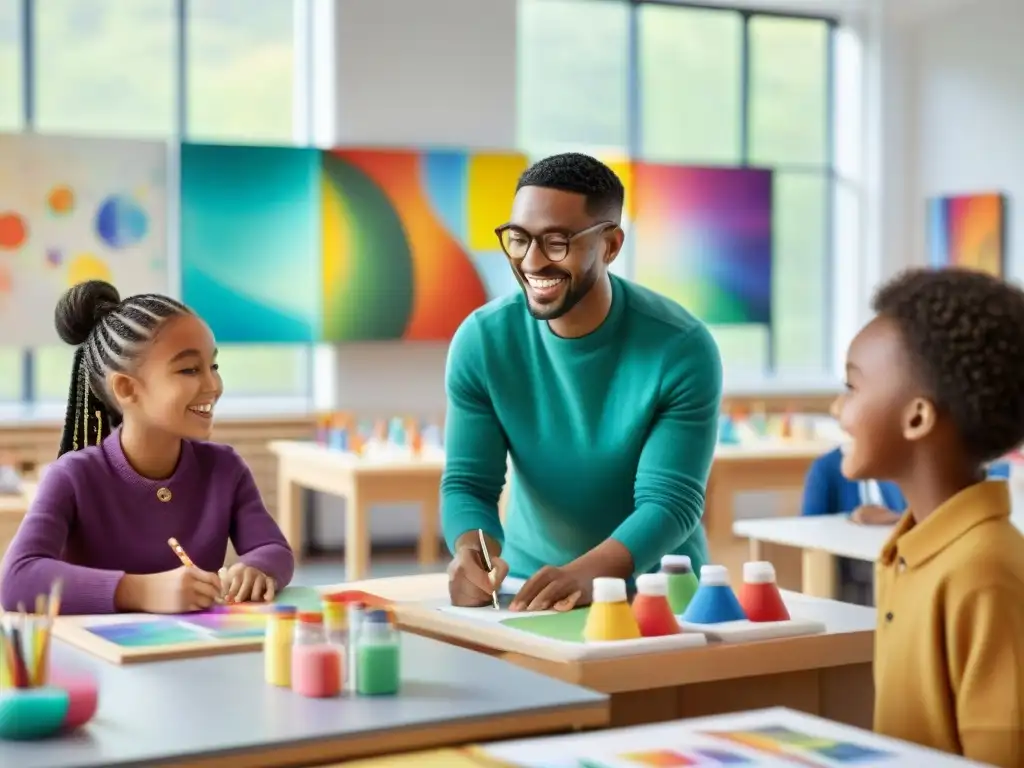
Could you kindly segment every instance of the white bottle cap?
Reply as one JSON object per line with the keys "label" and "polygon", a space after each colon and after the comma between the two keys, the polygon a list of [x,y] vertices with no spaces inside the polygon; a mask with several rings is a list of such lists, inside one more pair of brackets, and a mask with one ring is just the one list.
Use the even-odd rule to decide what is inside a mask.
{"label": "white bottle cap", "polygon": [[671,555],[666,555],[661,558],[661,566],[664,568],[692,568],[691,557],[684,555],[679,555],[669,554]]}
{"label": "white bottle cap", "polygon": [[638,594],[656,596],[666,596],[668,592],[668,577],[666,574],[654,573],[648,573],[640,575],[636,579],[636,583]]}
{"label": "white bottle cap", "polygon": [[743,578],[745,583],[754,584],[763,584],[774,583],[776,579],[775,569],[771,562],[763,561],[752,561],[744,563],[743,570]]}
{"label": "white bottle cap", "polygon": [[725,566],[719,565],[705,565],[701,567],[700,576],[700,581],[702,585],[713,586],[723,586],[729,584],[728,570]]}
{"label": "white bottle cap", "polygon": [[608,577],[598,577],[593,580],[592,598],[592,602],[597,603],[612,603],[625,602],[627,598],[626,585],[623,579]]}

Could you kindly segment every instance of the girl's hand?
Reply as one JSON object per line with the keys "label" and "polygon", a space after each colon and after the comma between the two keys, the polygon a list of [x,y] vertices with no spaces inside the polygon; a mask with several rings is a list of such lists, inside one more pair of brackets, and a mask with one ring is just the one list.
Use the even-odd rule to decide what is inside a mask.
{"label": "girl's hand", "polygon": [[259,601],[272,602],[276,592],[276,585],[274,579],[264,574],[260,571],[241,562],[237,562],[226,571],[224,582],[225,589],[224,598],[226,603],[253,602]]}
{"label": "girl's hand", "polygon": [[179,567],[173,570],[155,574],[137,575],[125,575],[115,592],[115,603],[119,610],[136,611],[161,614],[173,614],[193,612],[208,609],[220,598],[222,591],[221,582],[217,574],[206,572],[196,568]]}

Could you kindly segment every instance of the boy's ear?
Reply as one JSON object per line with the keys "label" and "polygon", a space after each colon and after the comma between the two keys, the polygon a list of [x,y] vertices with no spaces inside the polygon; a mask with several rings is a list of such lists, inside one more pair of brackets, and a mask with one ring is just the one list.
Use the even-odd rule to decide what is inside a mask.
{"label": "boy's ear", "polygon": [[123,373],[115,373],[111,375],[109,383],[110,390],[114,399],[122,410],[125,404],[135,403],[138,399],[138,383],[135,379],[128,375]]}
{"label": "boy's ear", "polygon": [[925,398],[918,397],[913,399],[903,411],[901,428],[904,438],[909,441],[920,440],[932,432],[935,427],[937,415],[934,403]]}

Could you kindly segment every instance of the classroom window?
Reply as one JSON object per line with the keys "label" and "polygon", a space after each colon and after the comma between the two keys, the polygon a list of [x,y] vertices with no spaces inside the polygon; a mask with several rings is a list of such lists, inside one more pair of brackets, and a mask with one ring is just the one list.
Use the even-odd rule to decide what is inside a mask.
{"label": "classroom window", "polygon": [[260,0],[258,12],[254,12],[253,0],[218,0],[214,2],[192,2],[187,5],[186,30],[186,135],[190,140],[246,143],[289,144],[293,142],[294,14],[294,0]]}
{"label": "classroom window", "polygon": [[222,345],[218,357],[226,397],[264,397],[287,396],[303,397],[309,394],[312,383],[309,376],[313,347],[293,345]]}
{"label": "classroom window", "polygon": [[0,402],[20,400],[22,395],[23,353],[21,349],[13,347],[0,347]]}
{"label": "classroom window", "polygon": [[738,12],[675,7],[649,4],[638,7],[638,54],[640,106],[640,153],[643,159],[654,162],[724,165],[738,164],[741,159],[741,127],[743,19]]}
{"label": "classroom window", "polygon": [[0,131],[14,131],[23,128],[23,76],[21,36],[22,29],[21,0],[0,0]]}
{"label": "classroom window", "polygon": [[749,97],[749,161],[753,164],[775,165],[788,164],[823,166],[832,160],[828,155],[828,51],[831,29],[827,22],[821,20],[754,16],[749,23],[750,88]]}
{"label": "classroom window", "polygon": [[628,2],[616,0],[520,0],[518,34],[518,108],[520,145],[532,153],[541,151],[545,154],[584,147],[596,152],[625,153],[629,142],[629,46],[630,6]]}
{"label": "classroom window", "polygon": [[165,137],[174,134],[176,119],[176,24],[173,0],[36,0],[34,60],[35,129],[46,132],[103,134],[108,136]]}

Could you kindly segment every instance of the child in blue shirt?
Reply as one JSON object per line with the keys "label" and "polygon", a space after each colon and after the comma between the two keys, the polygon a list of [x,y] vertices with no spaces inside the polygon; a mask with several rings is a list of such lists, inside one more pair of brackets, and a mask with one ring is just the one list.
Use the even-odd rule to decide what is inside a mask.
{"label": "child in blue shirt", "polygon": [[897,486],[892,482],[862,481],[850,481],[841,474],[842,448],[837,448],[816,459],[810,468],[805,483],[801,515],[812,516],[835,514],[849,514],[854,521],[866,524],[894,524],[906,507],[905,499]]}

